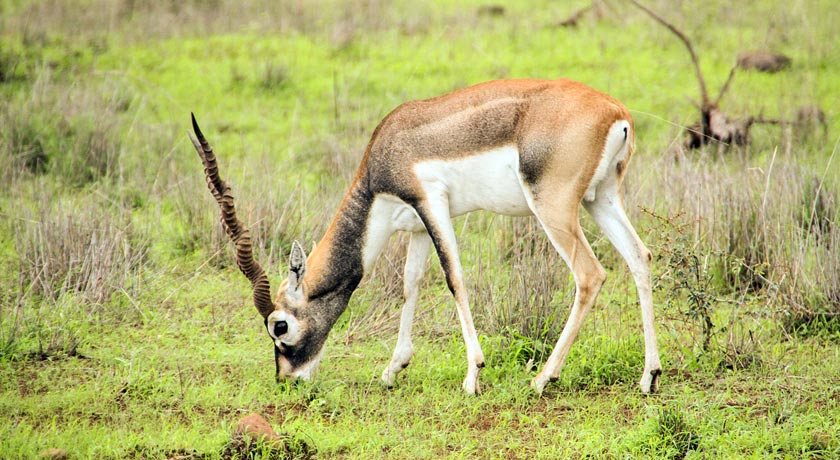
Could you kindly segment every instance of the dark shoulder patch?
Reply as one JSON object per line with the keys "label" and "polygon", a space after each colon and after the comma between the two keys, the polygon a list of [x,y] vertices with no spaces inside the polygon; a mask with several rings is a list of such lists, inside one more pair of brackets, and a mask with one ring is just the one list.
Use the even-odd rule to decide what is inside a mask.
{"label": "dark shoulder patch", "polygon": [[546,143],[538,142],[532,139],[530,142],[520,143],[520,170],[524,180],[527,184],[532,185],[536,184],[543,175],[548,164],[552,147]]}

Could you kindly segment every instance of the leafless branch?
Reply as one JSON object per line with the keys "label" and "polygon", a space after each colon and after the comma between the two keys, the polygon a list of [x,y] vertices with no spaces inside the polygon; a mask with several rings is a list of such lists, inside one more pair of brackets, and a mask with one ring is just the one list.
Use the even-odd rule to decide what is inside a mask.
{"label": "leafless branch", "polygon": [[713,104],[715,106],[717,106],[722,98],[728,90],[731,82],[734,78],[736,70],[738,66],[737,62],[731,69],[728,76],[726,81],[720,90]]}
{"label": "leafless branch", "polygon": [[708,96],[705,82],[699,65],[699,61],[696,53],[690,41],[685,34],[652,10],[635,0],[629,0],[635,5],[644,11],[654,19],[663,25],[676,35],[685,45],[689,52],[694,66],[696,75],[699,83],[701,94],[703,107],[707,107],[711,106]]}

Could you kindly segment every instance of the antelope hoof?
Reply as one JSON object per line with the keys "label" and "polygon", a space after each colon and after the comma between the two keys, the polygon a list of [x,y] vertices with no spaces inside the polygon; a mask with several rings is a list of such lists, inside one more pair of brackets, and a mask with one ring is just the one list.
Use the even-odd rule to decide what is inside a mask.
{"label": "antelope hoof", "polygon": [[391,388],[394,386],[394,382],[396,377],[396,372],[392,372],[389,365],[382,373],[381,379],[383,383],[386,387]]}
{"label": "antelope hoof", "polygon": [[397,363],[391,362],[386,368],[383,372],[381,378],[384,384],[389,388],[393,387],[398,374],[409,365],[409,362],[401,363]]}
{"label": "antelope hoof", "polygon": [[645,371],[642,378],[640,382],[641,391],[645,394],[655,393],[658,389],[659,377],[662,372],[660,368],[656,368],[650,371]]}
{"label": "antelope hoof", "polygon": [[478,380],[479,375],[480,367],[476,366],[474,367],[470,367],[466,377],[463,382],[462,385],[463,390],[469,395],[473,395],[480,394],[479,379]]}
{"label": "antelope hoof", "polygon": [[541,373],[540,373],[531,381],[531,385],[535,392],[539,395],[541,395],[550,379],[546,377]]}

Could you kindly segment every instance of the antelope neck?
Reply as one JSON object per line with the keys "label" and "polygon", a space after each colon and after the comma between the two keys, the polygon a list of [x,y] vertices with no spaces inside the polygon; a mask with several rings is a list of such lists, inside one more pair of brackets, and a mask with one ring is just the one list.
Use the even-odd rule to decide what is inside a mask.
{"label": "antelope neck", "polygon": [[[356,180],[345,196],[325,235],[308,257],[306,272],[303,279],[305,294],[308,302],[318,299],[327,300],[329,311],[323,312],[329,322],[334,322],[346,307],[348,301],[364,275],[363,258],[363,248],[367,221],[373,199],[364,181]],[[319,305],[319,309],[324,309],[325,305]]]}

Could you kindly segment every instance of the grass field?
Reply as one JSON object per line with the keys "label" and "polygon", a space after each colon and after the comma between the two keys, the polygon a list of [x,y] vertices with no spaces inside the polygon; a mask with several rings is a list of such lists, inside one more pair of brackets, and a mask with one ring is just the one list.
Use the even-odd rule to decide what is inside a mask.
{"label": "grass field", "polygon": [[[686,127],[698,120],[699,89],[688,54],[675,36],[624,0],[603,0],[574,27],[555,26],[588,2],[523,1],[493,10],[488,2],[339,0],[292,1],[0,0],[0,459],[35,459],[48,448],[63,449],[71,459],[386,458],[714,458],[840,459],[840,158],[835,158],[840,134],[840,11],[831,0],[648,2],[693,40],[711,94],[717,94],[739,52],[766,49],[787,54],[793,65],[775,74],[739,70],[720,106],[732,118],[759,117],[793,120],[801,106],[817,106],[825,112],[826,124],[754,125],[750,146],[682,149]],[[311,383],[275,383],[271,346],[235,260],[186,132],[194,111],[235,191],[240,217],[253,229],[259,258],[276,287],[286,273],[288,251],[296,238],[308,247],[322,236],[380,119],[403,101],[431,97],[487,79],[564,77],[580,80],[623,101],[634,113],[638,141],[625,189],[627,211],[654,256],[656,323],[664,370],[659,393],[645,397],[637,388],[644,357],[638,299],[627,267],[587,216],[583,227],[609,276],[559,379],[538,397],[528,385],[559,335],[575,292],[571,276],[534,221],[476,213],[456,220],[460,247],[487,367],[482,371],[483,394],[468,398],[461,389],[466,355],[453,303],[434,255],[421,291],[413,362],[390,390],[378,381],[396,343],[406,236],[395,237],[331,334],[318,375]],[[287,440],[286,449],[233,447],[230,434],[239,419],[251,412],[261,413]]]}

